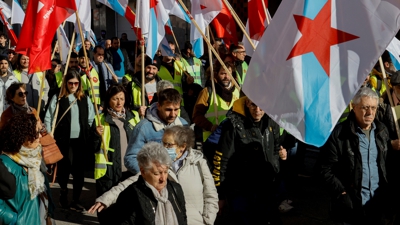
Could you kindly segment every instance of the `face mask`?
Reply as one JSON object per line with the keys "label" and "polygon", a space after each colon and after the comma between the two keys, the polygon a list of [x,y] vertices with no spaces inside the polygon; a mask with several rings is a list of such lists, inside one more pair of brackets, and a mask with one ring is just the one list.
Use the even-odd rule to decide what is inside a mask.
{"label": "face mask", "polygon": [[174,160],[175,162],[175,160],[177,156],[176,152],[176,148],[165,148],[170,156],[173,162]]}

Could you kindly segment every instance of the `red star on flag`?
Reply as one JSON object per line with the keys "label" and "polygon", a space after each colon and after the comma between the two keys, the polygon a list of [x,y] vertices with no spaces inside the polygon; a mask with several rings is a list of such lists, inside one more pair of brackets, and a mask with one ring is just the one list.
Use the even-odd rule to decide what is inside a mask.
{"label": "red star on flag", "polygon": [[315,56],[328,76],[330,76],[330,47],[341,43],[350,41],[359,38],[359,37],[345,32],[331,27],[331,0],[328,0],[327,2],[315,18],[314,21],[308,18],[300,15],[294,15],[295,20],[298,28],[302,35],[298,42],[296,44],[291,51],[287,59],[288,60],[294,57],[312,52]]}

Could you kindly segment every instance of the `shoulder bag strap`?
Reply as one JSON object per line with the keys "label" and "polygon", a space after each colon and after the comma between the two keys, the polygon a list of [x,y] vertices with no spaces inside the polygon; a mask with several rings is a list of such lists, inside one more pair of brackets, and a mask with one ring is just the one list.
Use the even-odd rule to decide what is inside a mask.
{"label": "shoulder bag strap", "polygon": [[[77,100],[77,97],[70,105],[60,118],[56,125],[54,129],[55,131],[55,129],[66,114],[70,109],[72,106]],[[59,103],[59,101],[57,104],[57,108]]]}

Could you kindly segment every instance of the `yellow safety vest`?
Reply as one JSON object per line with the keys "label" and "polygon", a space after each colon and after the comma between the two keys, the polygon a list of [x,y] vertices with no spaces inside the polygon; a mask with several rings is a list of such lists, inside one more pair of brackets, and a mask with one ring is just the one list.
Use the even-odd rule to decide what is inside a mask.
{"label": "yellow safety vest", "polygon": [[[94,91],[96,99],[96,104],[99,105],[101,104],[100,91],[100,83],[99,76],[96,70],[92,68],[90,72],[92,81],[93,81]],[[88,92],[89,94],[90,100],[91,98],[92,103],[95,103],[92,94],[90,81],[87,77],[87,75],[86,74],[81,76],[82,88],[83,90]]]}
{"label": "yellow safety vest", "polygon": [[[22,72],[17,70],[14,70],[13,72],[15,76],[18,80],[20,82],[22,82]],[[37,72],[34,74],[36,74],[40,83],[41,84],[43,77],[43,73],[41,72]],[[43,93],[44,95],[44,92]]]}
{"label": "yellow safety vest", "polygon": [[[217,100],[218,112],[218,122],[221,123],[226,117],[226,115],[229,110],[233,105],[233,103],[240,97],[240,93],[236,87],[233,93],[232,100],[229,105],[218,95],[216,96]],[[215,125],[216,123],[215,113],[214,108],[214,99],[213,94],[211,91],[211,96],[209,105],[208,110],[205,115],[205,116],[211,123]],[[203,130],[203,141],[205,142],[207,138],[211,135],[212,132]]]}
{"label": "yellow safety vest", "polygon": [[183,75],[181,70],[177,65],[177,63],[181,63],[182,62],[175,61],[174,64],[174,77],[172,77],[172,76],[168,70],[163,66],[160,67],[160,71],[158,72],[158,76],[163,80],[167,80],[173,83],[174,87],[181,95],[183,94],[182,83],[182,75]]}
{"label": "yellow safety vest", "polygon": [[[115,150],[109,147],[111,136],[109,123],[105,122],[105,118],[104,113],[100,115],[101,126],[102,124],[104,128],[104,134],[103,132],[104,140],[104,146],[102,142],[100,149],[95,154],[95,162],[94,179],[98,179],[102,177],[106,174],[107,169],[107,165],[113,165],[113,163],[111,162],[107,162],[103,150],[105,144],[105,148],[107,151],[107,155],[109,151],[110,152],[114,152]],[[137,111],[132,110],[132,114],[133,113],[135,117],[130,120],[129,119],[129,123],[133,126],[136,126],[140,121],[139,115]],[[99,125],[97,117],[95,117],[96,124],[97,126]]]}
{"label": "yellow safety vest", "polygon": [[181,60],[183,63],[185,67],[187,72],[194,78],[194,83],[196,83],[202,86],[201,72],[201,68],[202,64],[201,60],[195,57],[193,57],[194,65],[190,65],[184,58],[181,58]]}
{"label": "yellow safety vest", "polygon": [[237,75],[237,80],[239,85],[242,86],[246,77],[247,72],[248,68],[248,64],[244,61],[242,64],[242,78],[240,75],[238,71],[236,71]]}
{"label": "yellow safety vest", "polygon": [[61,88],[63,77],[63,75],[61,71],[60,71],[56,73],[55,76],[58,87]]}
{"label": "yellow safety vest", "polygon": [[129,82],[132,81],[132,76],[129,74],[125,74],[124,76]]}

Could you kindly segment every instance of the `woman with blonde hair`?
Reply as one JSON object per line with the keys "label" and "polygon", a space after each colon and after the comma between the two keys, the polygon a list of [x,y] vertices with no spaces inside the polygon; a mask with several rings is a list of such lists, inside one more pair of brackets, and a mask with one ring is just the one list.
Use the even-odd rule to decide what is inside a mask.
{"label": "woman with blonde hair", "polygon": [[[59,96],[53,96],[46,113],[44,121],[49,131],[53,130],[53,121],[55,122],[54,137],[59,148],[64,158],[58,162],[58,168],[57,179],[61,188],[59,203],[61,207],[68,208],[68,192],[67,185],[70,173],[73,175],[73,201],[69,208],[79,212],[85,211],[79,200],[82,190],[84,182],[84,172],[88,157],[92,151],[88,150],[90,146],[86,146],[89,136],[90,128],[94,119],[94,107],[89,97],[85,95],[83,90],[80,76],[78,72],[74,70],[70,70],[65,76],[62,83],[61,92]],[[56,107],[59,107],[57,118],[54,118]],[[95,161],[94,157],[89,160]]]}

